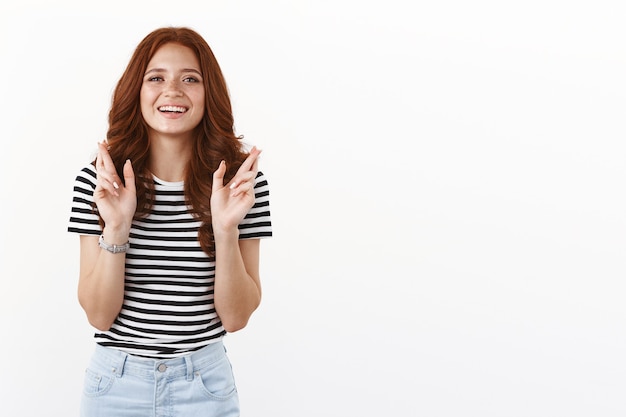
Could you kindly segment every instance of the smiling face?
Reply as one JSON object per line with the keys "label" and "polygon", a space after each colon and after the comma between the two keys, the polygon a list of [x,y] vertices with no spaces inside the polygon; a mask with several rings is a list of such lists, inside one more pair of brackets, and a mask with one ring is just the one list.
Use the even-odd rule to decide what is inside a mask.
{"label": "smiling face", "polygon": [[205,95],[204,82],[197,57],[191,49],[180,44],[168,43],[159,48],[149,62],[144,76],[140,94],[140,104],[142,115],[148,127],[148,133],[151,139],[162,137],[189,139],[193,130],[201,121],[205,111]]}

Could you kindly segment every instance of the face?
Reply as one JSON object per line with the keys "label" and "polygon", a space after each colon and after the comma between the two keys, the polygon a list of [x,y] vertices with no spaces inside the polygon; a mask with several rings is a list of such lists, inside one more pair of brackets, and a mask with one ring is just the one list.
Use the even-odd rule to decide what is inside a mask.
{"label": "face", "polygon": [[204,114],[205,106],[205,91],[199,63],[197,57],[190,48],[178,44],[168,43],[159,48],[148,64],[143,80],[140,96],[140,106],[143,117],[149,128],[149,136],[153,139],[160,137],[180,138],[187,139],[191,137],[191,133],[201,120]]}

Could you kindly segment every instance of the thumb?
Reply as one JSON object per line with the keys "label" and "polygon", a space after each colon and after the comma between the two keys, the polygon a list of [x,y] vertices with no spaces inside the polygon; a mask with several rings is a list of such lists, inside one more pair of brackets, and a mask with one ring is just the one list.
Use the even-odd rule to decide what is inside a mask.
{"label": "thumb", "polygon": [[131,162],[129,158],[125,163],[123,167],[123,172],[125,183],[125,188],[134,193],[136,192],[134,170],[133,170]]}
{"label": "thumb", "polygon": [[219,165],[217,170],[213,173],[213,177],[212,192],[216,192],[222,188],[223,188],[224,184],[223,184],[225,172],[226,172],[226,165],[224,161],[222,160]]}

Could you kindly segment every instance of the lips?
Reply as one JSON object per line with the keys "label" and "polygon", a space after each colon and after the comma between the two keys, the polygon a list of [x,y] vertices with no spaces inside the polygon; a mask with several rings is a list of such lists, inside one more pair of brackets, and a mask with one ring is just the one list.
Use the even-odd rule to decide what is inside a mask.
{"label": "lips", "polygon": [[165,113],[185,113],[188,109],[188,108],[181,106],[168,105],[164,105],[164,106],[157,107],[159,111]]}

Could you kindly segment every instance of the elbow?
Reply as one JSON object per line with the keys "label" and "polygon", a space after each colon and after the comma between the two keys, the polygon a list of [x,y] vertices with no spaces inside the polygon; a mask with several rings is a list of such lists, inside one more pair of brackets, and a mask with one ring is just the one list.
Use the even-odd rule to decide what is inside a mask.
{"label": "elbow", "polygon": [[91,326],[95,328],[100,331],[109,331],[113,324],[113,321],[102,317],[96,318],[98,317],[92,317],[88,316],[88,320]]}
{"label": "elbow", "polygon": [[79,303],[83,309],[86,315],[88,321],[91,326],[100,331],[108,331],[112,327],[115,317],[111,317],[111,315],[96,311],[92,308],[79,296]]}
{"label": "elbow", "polygon": [[222,325],[225,330],[229,333],[233,333],[243,329],[244,328],[245,328],[248,322],[248,318],[238,318],[240,319],[222,320]]}
{"label": "elbow", "polygon": [[233,314],[228,314],[220,317],[221,322],[224,329],[229,333],[233,333],[241,330],[246,327],[252,314],[257,308],[258,304],[256,304],[253,309],[244,312],[240,311]]}
{"label": "elbow", "polygon": [[100,331],[108,331],[112,326],[115,319],[110,317],[111,316],[101,313],[99,314],[85,310],[89,324],[96,329]]}
{"label": "elbow", "polygon": [[257,309],[260,304],[260,296],[252,301],[252,300],[244,307],[226,309],[219,302],[216,305],[216,310],[221,322],[223,328],[229,333],[234,333],[246,327],[250,318],[255,310]]}

